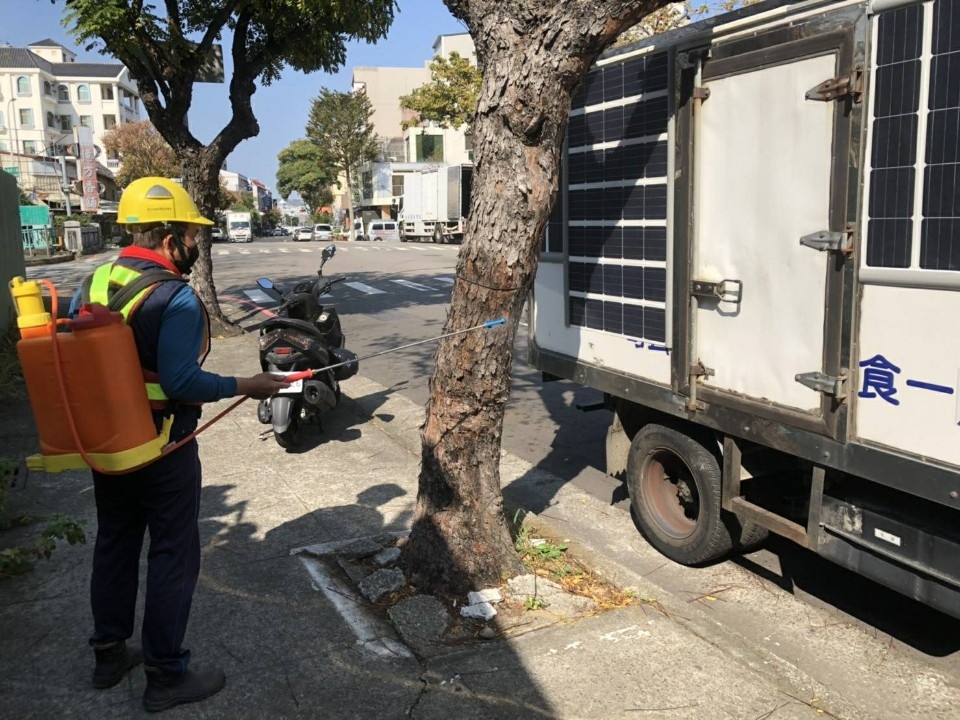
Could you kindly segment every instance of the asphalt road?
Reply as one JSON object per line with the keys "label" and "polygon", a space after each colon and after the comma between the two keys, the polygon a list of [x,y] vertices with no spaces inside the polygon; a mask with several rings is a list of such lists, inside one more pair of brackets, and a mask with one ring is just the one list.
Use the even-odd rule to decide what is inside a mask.
{"label": "asphalt road", "polygon": [[[348,348],[363,356],[439,335],[445,322],[459,248],[442,244],[336,243],[337,253],[324,270],[326,276],[346,275],[349,280],[336,286],[329,300],[340,311]],[[960,622],[862,578],[788,542],[774,537],[765,549],[732,561],[760,578],[785,588],[812,606],[827,611],[838,625],[851,625],[888,638],[890,650],[960,682]],[[538,373],[526,363],[526,326],[519,332],[512,375],[512,395],[505,418],[503,447],[512,453],[580,487],[621,512],[630,512],[624,485],[604,474],[604,436],[611,417],[607,411],[582,412],[577,406],[588,406],[601,400],[601,394],[568,382],[541,383]],[[280,287],[311,278],[319,264],[323,243],[296,243],[283,238],[266,238],[242,245],[219,243],[213,246],[214,275],[219,295],[252,303],[257,300],[256,277],[268,276]],[[431,343],[361,362],[362,374],[422,405],[426,402],[435,346]],[[29,277],[52,277],[65,292],[104,258],[97,256],[65,265],[29,269]],[[749,626],[749,616],[724,620]]]}

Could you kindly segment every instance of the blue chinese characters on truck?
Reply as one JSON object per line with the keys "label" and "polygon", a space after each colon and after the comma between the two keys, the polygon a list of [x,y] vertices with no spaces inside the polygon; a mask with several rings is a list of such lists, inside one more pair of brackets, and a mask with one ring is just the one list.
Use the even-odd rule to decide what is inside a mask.
{"label": "blue chinese characters on truck", "polygon": [[[878,353],[870,358],[860,362],[859,367],[863,369],[862,376],[862,382],[858,397],[870,399],[879,398],[892,405],[896,406],[900,405],[900,400],[894,396],[898,395],[897,381],[902,369]],[[910,388],[949,395],[953,395],[955,391],[953,387],[916,379],[905,379],[905,385]]]}

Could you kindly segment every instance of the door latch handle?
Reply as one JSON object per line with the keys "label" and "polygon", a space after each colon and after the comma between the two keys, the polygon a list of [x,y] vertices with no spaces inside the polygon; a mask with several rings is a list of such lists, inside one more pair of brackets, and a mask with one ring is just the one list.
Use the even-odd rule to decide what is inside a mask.
{"label": "door latch handle", "polygon": [[742,299],[742,293],[743,285],[742,281],[734,279],[725,279],[718,282],[713,282],[697,280],[691,280],[691,295],[701,298],[707,298],[739,305]]}

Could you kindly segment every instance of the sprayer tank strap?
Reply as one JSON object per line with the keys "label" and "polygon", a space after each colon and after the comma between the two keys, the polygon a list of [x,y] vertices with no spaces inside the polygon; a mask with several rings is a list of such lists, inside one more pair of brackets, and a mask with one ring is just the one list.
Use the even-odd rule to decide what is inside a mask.
{"label": "sprayer tank strap", "polygon": [[140,274],[138,278],[126,284],[110,297],[109,308],[114,311],[120,311],[128,302],[132,300],[141,292],[160,282],[167,281],[177,281],[183,283],[187,282],[183,279],[166,270],[147,270]]}

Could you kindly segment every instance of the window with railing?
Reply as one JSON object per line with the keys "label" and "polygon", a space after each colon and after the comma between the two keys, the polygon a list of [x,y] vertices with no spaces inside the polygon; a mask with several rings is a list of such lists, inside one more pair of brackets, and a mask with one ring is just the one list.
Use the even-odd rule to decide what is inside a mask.
{"label": "window with railing", "polygon": [[112,114],[103,115],[104,127],[107,130],[114,128],[117,124],[116,116]]}
{"label": "window with railing", "polygon": [[28,140],[24,140],[23,143],[23,153],[30,155],[36,155],[38,151],[37,141]]}
{"label": "window with railing", "polygon": [[60,84],[57,89],[57,96],[59,102],[66,103],[70,101],[69,89],[67,85],[63,84]]}
{"label": "window with railing", "polygon": [[17,94],[20,96],[29,96],[32,94],[31,87],[30,78],[26,76],[17,76],[16,81]]}
{"label": "window with railing", "polygon": [[82,84],[77,86],[77,99],[79,103],[90,103],[91,99],[90,86],[85,84]]}
{"label": "window with railing", "polygon": [[49,81],[45,80],[43,84],[43,92],[45,96],[53,96],[54,94],[53,89],[53,85]]}
{"label": "window with railing", "polygon": [[24,128],[34,128],[34,118],[32,109],[19,109],[19,116],[20,126]]}
{"label": "window with railing", "polygon": [[63,132],[68,132],[73,128],[72,116],[68,115],[60,115],[59,118],[59,129]]}
{"label": "window with railing", "polygon": [[114,94],[114,90],[113,86],[105,84],[101,84],[100,87],[101,99],[104,101],[113,101],[115,97]]}
{"label": "window with railing", "polygon": [[46,126],[49,128],[56,128],[56,121],[54,113],[48,111],[46,114]]}

